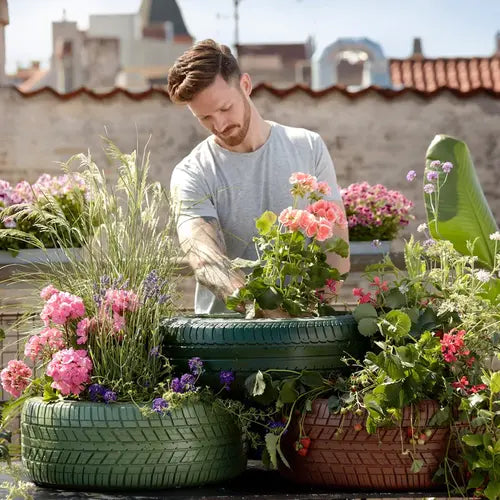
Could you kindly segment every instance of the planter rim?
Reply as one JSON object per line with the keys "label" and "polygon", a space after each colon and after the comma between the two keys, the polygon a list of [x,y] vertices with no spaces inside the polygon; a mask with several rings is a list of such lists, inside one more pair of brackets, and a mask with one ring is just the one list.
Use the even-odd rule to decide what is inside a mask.
{"label": "planter rim", "polygon": [[21,249],[14,257],[9,250],[0,250],[0,265],[7,264],[43,264],[57,259],[58,262],[69,263],[68,253],[74,254],[77,259],[81,257],[82,247],[72,247],[62,248],[59,247],[55,248],[47,248],[41,249],[37,248],[25,249]]}
{"label": "planter rim", "polygon": [[243,316],[239,314],[227,314],[223,313],[215,314],[198,314],[175,316],[165,319],[163,323],[167,323],[175,321],[198,320],[204,320],[212,322],[219,322],[224,319],[243,324],[260,323],[258,324],[269,323],[287,323],[296,322],[303,323],[329,321],[335,321],[341,319],[353,318],[351,311],[342,311],[337,315],[313,317],[271,318],[261,318],[247,319]]}

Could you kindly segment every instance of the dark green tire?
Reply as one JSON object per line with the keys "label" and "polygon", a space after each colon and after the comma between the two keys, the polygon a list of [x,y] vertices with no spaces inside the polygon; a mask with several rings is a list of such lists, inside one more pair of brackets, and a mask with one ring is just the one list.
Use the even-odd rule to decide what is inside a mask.
{"label": "dark green tire", "polygon": [[247,320],[242,318],[209,316],[179,317],[165,320],[162,325],[162,333],[164,337],[165,354],[178,369],[187,371],[187,361],[191,358],[197,356],[204,360],[206,372],[202,381],[217,389],[220,385],[218,379],[220,370],[233,370],[236,376],[235,390],[241,392],[245,378],[256,371],[269,369],[312,370],[327,374],[333,370],[345,369],[347,365],[341,360],[347,354],[357,357],[362,356],[368,348],[367,340],[359,334],[356,322],[351,314],[343,315],[314,318],[269,319]]}
{"label": "dark green tire", "polygon": [[110,404],[86,402],[68,402],[45,403],[39,398],[32,398],[25,403],[21,414],[22,450],[22,460],[32,481],[40,485],[75,489],[104,490],[155,489],[201,485],[230,479],[237,476],[245,470],[246,462],[241,433],[235,422],[227,413],[200,402],[188,403],[172,411],[171,415],[144,417],[135,405],[127,403]]}

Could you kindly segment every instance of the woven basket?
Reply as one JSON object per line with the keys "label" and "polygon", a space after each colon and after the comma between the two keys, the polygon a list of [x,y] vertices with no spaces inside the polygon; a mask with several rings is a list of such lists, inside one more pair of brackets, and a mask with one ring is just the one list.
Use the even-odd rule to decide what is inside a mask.
{"label": "woven basket", "polygon": [[[309,452],[304,458],[295,451],[294,445],[298,435],[298,426],[293,426],[285,436],[282,446],[291,468],[282,467],[280,471],[282,475],[297,483],[335,487],[346,489],[368,489],[382,491],[428,490],[442,487],[432,482],[432,478],[445,456],[450,434],[450,428],[428,427],[427,424],[438,408],[438,404],[432,401],[425,401],[413,408],[413,423],[421,430],[431,430],[425,444],[411,444],[407,432],[411,427],[411,408],[405,409],[401,428],[395,427],[378,429],[376,434],[368,434],[365,429],[363,416],[359,417],[351,413],[344,415],[329,414],[327,399],[318,399],[313,404],[312,412],[307,414],[303,428],[304,434],[312,438]],[[403,450],[410,450],[414,459],[422,460],[424,464],[418,473],[411,472],[412,460],[410,453],[404,453]],[[355,431],[355,424],[362,424],[362,430]]]}

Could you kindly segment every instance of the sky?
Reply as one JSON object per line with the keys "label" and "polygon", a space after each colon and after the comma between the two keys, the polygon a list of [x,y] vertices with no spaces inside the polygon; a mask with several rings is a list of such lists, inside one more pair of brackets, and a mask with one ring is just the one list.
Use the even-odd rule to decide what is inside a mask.
{"label": "sky", "polygon": [[[429,57],[488,56],[495,51],[495,35],[500,29],[500,0],[240,0],[240,43],[260,43],[303,42],[311,35],[320,49],[342,37],[366,37],[380,44],[386,57],[405,58],[411,54],[413,37],[422,37],[424,55]],[[137,13],[141,0],[8,0],[10,23],[6,29],[6,72],[14,72],[18,65],[28,66],[32,60],[40,60],[43,67],[48,67],[51,51],[51,22],[61,20],[65,9],[67,21],[76,21],[81,30],[87,29],[89,14]],[[231,45],[234,39],[233,0],[177,0],[189,31],[195,39],[213,38],[219,42]]]}

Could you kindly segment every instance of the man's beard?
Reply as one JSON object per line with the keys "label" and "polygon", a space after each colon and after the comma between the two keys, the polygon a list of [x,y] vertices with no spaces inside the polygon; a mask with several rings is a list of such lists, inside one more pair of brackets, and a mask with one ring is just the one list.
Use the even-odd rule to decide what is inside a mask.
{"label": "man's beard", "polygon": [[251,119],[251,109],[248,100],[244,97],[244,111],[243,122],[236,135],[232,136],[233,135],[227,136],[223,135],[215,134],[222,142],[228,146],[233,147],[240,145],[244,140],[248,132]]}

